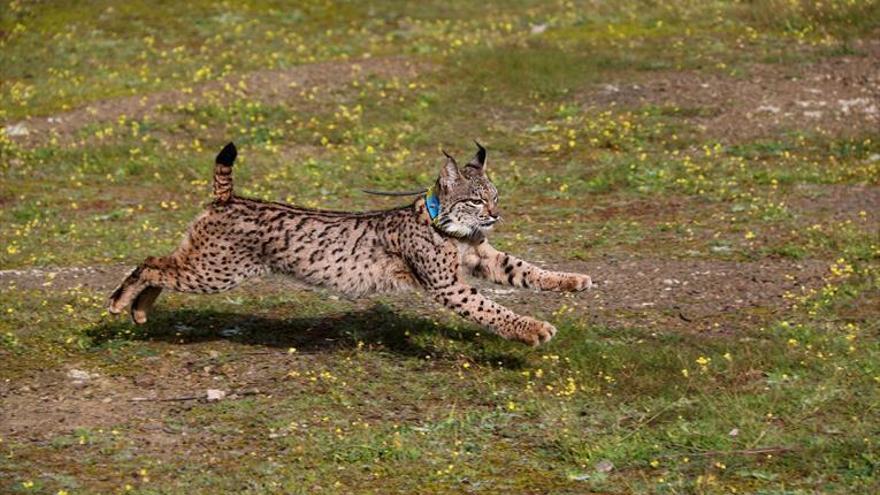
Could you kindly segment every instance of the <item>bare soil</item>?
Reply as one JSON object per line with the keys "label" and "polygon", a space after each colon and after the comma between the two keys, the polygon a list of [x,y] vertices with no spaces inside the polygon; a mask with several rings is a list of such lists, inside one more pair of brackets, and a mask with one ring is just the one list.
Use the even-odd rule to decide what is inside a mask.
{"label": "bare soil", "polygon": [[855,220],[863,217],[867,224],[880,234],[880,187],[876,186],[830,185],[800,185],[788,200],[788,207],[799,214],[807,223],[820,219],[824,221],[838,221]]}
{"label": "bare soil", "polygon": [[[559,294],[515,289],[475,282],[494,298],[526,312],[554,308],[563,303],[582,306],[591,324],[617,326],[646,324],[695,330],[712,330],[711,322],[721,319],[728,314],[736,315],[751,308],[761,307],[773,311],[786,305],[783,295],[787,292],[798,292],[820,286],[828,268],[828,262],[815,260],[790,261],[784,260],[767,260],[755,262],[700,260],[677,260],[662,258],[608,258],[599,261],[566,263],[552,268],[591,274],[596,287],[585,292],[564,297]],[[90,267],[0,271],[0,285],[8,290],[14,288],[46,290],[60,290],[77,287],[109,293],[133,267],[121,265]],[[273,275],[246,283],[236,290],[249,295],[307,289],[296,282],[282,276]],[[412,294],[394,296],[402,301],[401,307],[432,306],[428,299]],[[738,324],[749,325],[747,318]]]}
{"label": "bare soil", "polygon": [[787,131],[809,129],[822,133],[844,136],[880,127],[880,41],[876,38],[858,41],[854,46],[854,54],[827,58],[811,63],[787,65],[753,64],[743,76],[733,77],[725,74],[694,71],[668,71],[636,74],[625,83],[612,81],[601,84],[580,97],[585,106],[603,109],[614,107],[625,109],[650,105],[678,108],[682,116],[709,137],[730,142],[775,136]]}

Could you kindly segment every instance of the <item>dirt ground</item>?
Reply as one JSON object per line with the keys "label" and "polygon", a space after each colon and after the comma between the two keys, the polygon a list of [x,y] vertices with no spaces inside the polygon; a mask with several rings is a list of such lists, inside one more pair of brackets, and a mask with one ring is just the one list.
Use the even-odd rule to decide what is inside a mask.
{"label": "dirt ground", "polygon": [[[789,261],[728,262],[647,258],[609,258],[602,261],[567,263],[552,268],[591,274],[595,287],[581,294],[571,296],[564,301],[587,307],[592,324],[615,325],[615,312],[642,312],[666,314],[669,320],[652,322],[701,330],[700,320],[715,318],[757,307],[777,308],[784,306],[783,294],[800,292],[819,287],[828,268],[827,263],[813,260]],[[58,290],[79,287],[109,293],[131,268],[120,264],[94,267],[0,271],[0,286],[11,288]],[[560,301],[560,294],[498,287],[475,279],[476,284],[497,300],[516,306],[537,305],[542,308],[551,308]],[[254,294],[308,289],[292,280],[273,275],[247,282],[236,290]],[[424,298],[411,293],[391,296],[402,299],[403,306]],[[631,313],[625,320],[632,322]]]}
{"label": "dirt ground", "polygon": [[[730,262],[632,258],[611,258],[589,263],[569,263],[556,267],[591,274],[597,287],[583,293],[562,297],[558,294],[499,288],[482,284],[483,290],[493,298],[520,311],[549,313],[563,303],[579,308],[577,313],[586,315],[589,325],[613,328],[644,324],[673,331],[728,332],[765,321],[784,310],[790,302],[782,296],[820,287],[827,272],[826,263],[815,261],[794,262],[788,261]],[[161,418],[188,407],[209,388],[221,387],[238,396],[265,393],[293,367],[308,367],[309,353],[287,356],[284,345],[254,346],[252,351],[218,365],[216,356],[182,347],[166,356],[146,358],[149,371],[131,376],[102,376],[84,370],[75,361],[41,372],[15,384],[0,383],[0,399],[5,420],[0,425],[0,435],[43,441],[77,428],[107,426],[136,419],[141,426],[139,436],[151,450],[184,449],[188,440],[165,426]],[[111,265],[51,270],[7,270],[0,272],[0,284],[6,291],[15,288],[54,291],[78,286],[109,294],[131,267]],[[263,293],[303,290],[301,286],[280,276],[270,276],[239,288],[250,296]],[[394,306],[438,311],[437,307],[418,294],[405,294],[395,298]],[[340,315],[328,315],[316,335],[288,336],[300,347],[311,338],[321,339],[321,329]],[[261,322],[267,334],[291,331],[283,321]],[[362,300],[356,305],[366,312],[376,301]],[[323,344],[332,348],[332,338]],[[160,299],[156,310],[163,311]]]}
{"label": "dirt ground", "polygon": [[816,62],[796,64],[782,68],[778,65],[754,64],[741,76],[733,77],[724,74],[695,71],[657,71],[626,82],[605,82],[580,97],[585,107],[602,109],[613,107],[624,109],[652,105],[677,108],[708,137],[730,142],[759,138],[770,138],[782,132],[806,128],[825,134],[845,136],[861,130],[880,127],[880,42],[877,38],[858,41],[854,48],[864,55],[826,58]]}

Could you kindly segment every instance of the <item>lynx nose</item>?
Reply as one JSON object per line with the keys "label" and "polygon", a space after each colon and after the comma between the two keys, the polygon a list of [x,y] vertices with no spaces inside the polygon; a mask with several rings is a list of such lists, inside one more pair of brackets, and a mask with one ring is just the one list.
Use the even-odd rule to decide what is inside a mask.
{"label": "lynx nose", "polygon": [[491,203],[486,205],[486,211],[491,218],[496,219],[500,219],[500,213],[498,208],[497,205],[492,205]]}
{"label": "lynx nose", "polygon": [[499,221],[501,220],[501,219],[500,215],[494,214],[490,214],[486,222],[484,222],[484,225],[489,226],[493,225]]}

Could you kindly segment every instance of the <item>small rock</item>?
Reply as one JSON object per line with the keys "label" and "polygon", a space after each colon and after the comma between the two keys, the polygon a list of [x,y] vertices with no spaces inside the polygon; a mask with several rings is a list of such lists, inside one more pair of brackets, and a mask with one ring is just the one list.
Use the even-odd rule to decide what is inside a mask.
{"label": "small rock", "polygon": [[3,133],[10,137],[16,137],[25,136],[29,135],[29,130],[23,122],[18,124],[10,125],[3,128]]}
{"label": "small rock", "polygon": [[756,112],[762,112],[771,113],[775,114],[780,112],[780,108],[776,106],[768,105],[762,105],[762,106],[757,107]]}
{"label": "small rock", "polygon": [[241,331],[240,327],[235,326],[235,327],[226,328],[221,330],[219,334],[224,337],[232,337],[240,334],[242,332]]}
{"label": "small rock", "polygon": [[530,30],[531,34],[536,35],[541,34],[545,32],[548,26],[545,22],[541,24],[533,25]]}
{"label": "small rock", "polygon": [[67,376],[71,379],[75,381],[87,381],[92,378],[91,374],[85,371],[77,369],[72,369],[68,371]]}
{"label": "small rock", "polygon": [[226,392],[222,390],[212,389],[208,389],[206,392],[206,397],[208,401],[218,401],[224,399],[226,396]]}
{"label": "small rock", "polygon": [[595,466],[595,471],[602,473],[606,473],[610,472],[615,468],[612,462],[608,460],[600,460]]}
{"label": "small rock", "polygon": [[727,434],[731,437],[737,437],[740,431],[738,428],[734,428]]}
{"label": "small rock", "polygon": [[871,103],[869,99],[865,98],[856,98],[852,99],[841,99],[837,101],[843,114],[849,114],[854,109],[859,109],[867,106]]}

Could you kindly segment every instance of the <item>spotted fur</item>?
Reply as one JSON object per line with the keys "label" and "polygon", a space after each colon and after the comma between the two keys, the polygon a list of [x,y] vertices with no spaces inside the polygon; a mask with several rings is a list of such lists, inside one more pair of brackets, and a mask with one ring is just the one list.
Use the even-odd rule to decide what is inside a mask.
{"label": "spotted fur", "polygon": [[448,154],[434,189],[441,203],[441,212],[432,220],[421,197],[409,205],[389,210],[359,213],[308,209],[285,204],[238,197],[233,192],[231,172],[237,151],[231,143],[217,156],[214,179],[214,200],[192,223],[181,244],[169,256],[149,257],[126,278],[110,297],[109,312],[119,314],[128,306],[134,323],[145,324],[150,308],[163,289],[199,293],[214,293],[229,290],[249,278],[270,272],[286,274],[312,285],[330,288],[353,296],[420,288],[448,308],[506,338],[534,345],[550,340],[556,331],[552,324],[517,314],[487,298],[464,280],[467,273],[496,283],[543,290],[581,291],[592,285],[588,275],[547,271],[495,249],[487,242],[486,235],[498,218],[498,192],[486,175],[486,152],[481,145],[475,157],[461,169]]}

